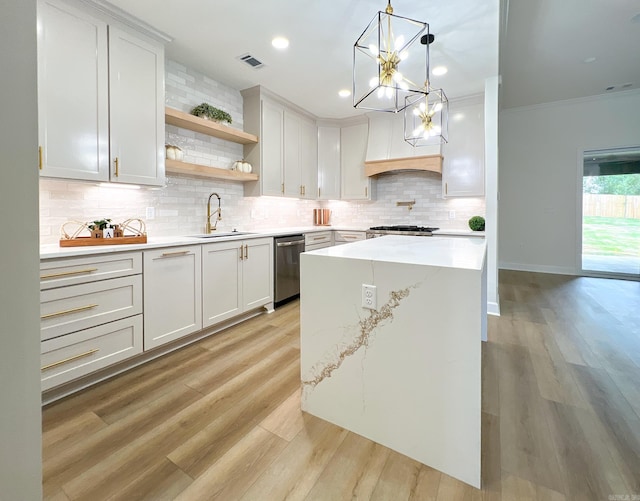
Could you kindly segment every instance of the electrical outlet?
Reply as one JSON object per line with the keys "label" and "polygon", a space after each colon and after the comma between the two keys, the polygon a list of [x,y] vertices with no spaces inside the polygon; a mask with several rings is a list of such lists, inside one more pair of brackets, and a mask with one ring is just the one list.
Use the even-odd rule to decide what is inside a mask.
{"label": "electrical outlet", "polygon": [[450,210],[449,213],[449,219],[452,220],[456,218],[456,212],[454,210]]}
{"label": "electrical outlet", "polygon": [[373,285],[362,284],[362,307],[365,308],[375,310],[377,309],[377,287]]}
{"label": "electrical outlet", "polygon": [[146,210],[146,218],[147,220],[151,220],[155,219],[155,208],[153,207],[147,207]]}

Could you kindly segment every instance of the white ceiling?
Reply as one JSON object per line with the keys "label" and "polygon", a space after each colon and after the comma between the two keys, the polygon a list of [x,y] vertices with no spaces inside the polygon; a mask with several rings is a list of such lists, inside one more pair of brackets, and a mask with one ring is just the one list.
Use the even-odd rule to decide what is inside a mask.
{"label": "white ceiling", "polygon": [[[259,84],[322,118],[342,118],[363,113],[352,106],[352,98],[339,98],[338,91],[343,88],[351,89],[353,44],[377,12],[386,8],[386,0],[344,0],[340,1],[294,0],[241,1],[237,0],[109,0],[112,4],[171,36],[174,40],[165,46],[168,57],[239,90]],[[436,38],[430,48],[431,68],[444,64],[449,70],[446,75],[430,78],[434,87],[442,87],[450,98],[484,92],[484,79],[498,73],[498,44],[499,0],[393,0],[394,14],[428,22]],[[248,52],[266,65],[255,71],[236,58]],[[279,52],[271,46],[271,39],[277,35],[286,36],[290,41],[289,49]]]}
{"label": "white ceiling", "polygon": [[[502,10],[508,21],[501,34],[500,67],[502,78],[501,106],[505,108],[535,104],[640,88],[640,0],[503,0]],[[592,63],[584,63],[588,58],[597,58]],[[616,86],[612,92],[604,90],[610,86]],[[597,133],[597,123],[593,133]],[[630,83],[631,87],[623,88]]]}
{"label": "white ceiling", "polygon": [[[428,22],[437,39],[431,46],[431,67],[444,64],[450,71],[445,75],[430,78],[434,87],[442,87],[450,99],[483,92],[485,78],[498,74],[498,32],[500,28],[501,107],[508,108],[640,88],[640,0],[393,0],[394,14]],[[172,37],[166,48],[167,56],[239,90],[260,84],[316,115],[325,118],[342,118],[363,113],[352,106],[352,98],[339,98],[337,92],[343,88],[351,89],[353,44],[378,10],[384,10],[387,0],[269,0],[265,1],[215,0],[108,0],[113,4]],[[248,52],[266,64],[262,69],[253,70],[236,58]],[[278,51],[270,45],[275,35],[284,35],[292,42],[286,51]],[[582,62],[588,58],[596,58],[592,63]],[[615,86],[614,91],[605,91],[607,86]]]}

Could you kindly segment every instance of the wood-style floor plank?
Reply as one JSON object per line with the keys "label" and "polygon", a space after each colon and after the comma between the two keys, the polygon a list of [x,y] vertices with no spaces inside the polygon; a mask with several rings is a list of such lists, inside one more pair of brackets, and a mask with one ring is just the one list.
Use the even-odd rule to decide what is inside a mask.
{"label": "wood-style floor plank", "polygon": [[552,501],[605,499],[640,495],[640,282],[574,277],[502,270],[500,274],[501,314],[488,319],[488,342],[483,345],[482,392],[482,491],[474,488],[357,435],[299,410],[299,309],[296,300],[267,315],[261,315],[48,406],[43,411],[44,499],[59,501],[114,499],[247,500],[414,500]]}

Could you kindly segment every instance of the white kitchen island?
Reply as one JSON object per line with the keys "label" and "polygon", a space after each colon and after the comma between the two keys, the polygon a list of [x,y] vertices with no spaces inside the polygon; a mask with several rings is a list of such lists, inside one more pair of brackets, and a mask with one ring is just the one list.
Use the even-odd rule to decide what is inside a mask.
{"label": "white kitchen island", "polygon": [[[301,369],[303,410],[363,436],[478,488],[481,482],[481,340],[486,338],[486,246],[484,239],[387,236],[301,254]],[[363,309],[363,284],[376,286],[377,310]]]}

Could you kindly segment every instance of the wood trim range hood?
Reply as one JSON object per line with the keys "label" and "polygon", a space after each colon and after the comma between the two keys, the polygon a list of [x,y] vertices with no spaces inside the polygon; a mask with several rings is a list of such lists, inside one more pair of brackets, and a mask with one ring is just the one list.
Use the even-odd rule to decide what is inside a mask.
{"label": "wood trim range hood", "polygon": [[381,160],[377,160],[365,161],[365,172],[366,176],[370,177],[385,173],[401,171],[427,171],[442,174],[442,169],[443,155],[425,155],[419,156]]}

